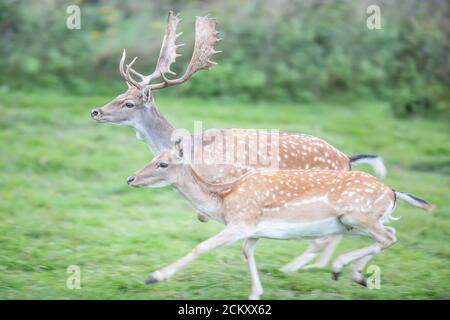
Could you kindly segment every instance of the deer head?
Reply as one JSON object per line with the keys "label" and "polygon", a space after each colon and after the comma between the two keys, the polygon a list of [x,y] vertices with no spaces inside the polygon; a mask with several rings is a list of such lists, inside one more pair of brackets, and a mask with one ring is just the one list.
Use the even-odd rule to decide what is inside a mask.
{"label": "deer head", "polygon": [[127,183],[133,187],[145,187],[156,188],[170,185],[176,182],[182,175],[183,165],[188,165],[183,158],[184,154],[182,144],[182,139],[176,141],[173,148],[165,151],[155,158],[148,164],[131,176],[127,178]]}
{"label": "deer head", "polygon": [[[214,49],[215,43],[220,40],[217,36],[216,25],[215,19],[208,17],[196,17],[195,30],[195,44],[191,60],[184,75],[176,79],[167,79],[168,74],[176,75],[169,69],[179,55],[176,50],[184,44],[176,44],[176,40],[182,33],[176,33],[176,28],[181,19],[169,11],[167,26],[159,56],[155,69],[150,75],[144,75],[131,68],[138,57],[134,58],[130,63],[126,64],[126,50],[124,50],[120,61],[119,68],[120,74],[125,80],[128,86],[128,90],[101,108],[96,108],[91,111],[91,117],[97,121],[133,126],[143,118],[143,114],[153,107],[156,107],[153,100],[153,90],[161,89],[180,84],[186,81],[196,72],[200,70],[208,70],[215,62],[210,61],[210,57],[219,52]],[[151,82],[162,77],[162,82],[156,83]],[[137,81],[134,77],[140,78]]]}

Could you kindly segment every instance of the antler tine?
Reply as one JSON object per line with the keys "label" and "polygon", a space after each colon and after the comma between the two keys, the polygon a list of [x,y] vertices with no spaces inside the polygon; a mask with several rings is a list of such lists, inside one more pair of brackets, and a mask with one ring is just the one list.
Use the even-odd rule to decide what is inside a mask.
{"label": "antler tine", "polygon": [[182,32],[176,34],[176,29],[178,24],[181,20],[178,15],[174,15],[172,11],[170,11],[168,17],[168,22],[166,30],[161,48],[160,53],[155,70],[151,76],[148,77],[150,81],[166,73],[175,74],[174,72],[170,70],[170,66],[174,63],[176,58],[181,55],[176,53],[176,49],[185,45],[183,44],[176,44],[177,38],[182,35]]}
{"label": "antler tine", "polygon": [[128,79],[126,73],[125,74],[125,69],[124,65],[126,58],[126,51],[124,48],[123,53],[121,59],[120,58],[119,69],[120,75],[123,77],[126,82],[128,87],[130,88],[132,85]]}
{"label": "antler tine", "polygon": [[124,48],[123,51],[120,61],[119,66],[119,71],[121,76],[126,80],[126,75],[124,71],[124,64],[126,57],[126,51]]}
{"label": "antler tine", "polygon": [[132,70],[132,65],[136,62],[137,58],[136,56],[130,63],[131,64],[127,64],[126,73],[127,78],[130,83],[140,89],[141,87],[142,89],[142,83],[140,83],[136,81],[132,78],[130,74],[130,70]]}
{"label": "antler tine", "polygon": [[192,57],[188,67],[184,75],[180,78],[171,80],[166,78],[165,74],[166,72],[159,73],[165,82],[154,84],[150,84],[149,87],[154,90],[159,89],[178,84],[180,84],[186,81],[196,72],[200,70],[207,70],[217,63],[210,60],[212,55],[222,52],[214,50],[214,46],[220,39],[216,36],[220,33],[216,29],[216,19],[209,17],[196,17],[195,30],[195,42]]}
{"label": "antler tine", "polygon": [[125,66],[124,66],[126,58],[126,51],[124,48],[123,52],[119,65],[119,69],[120,75],[124,78],[127,83],[128,87],[132,86],[132,85],[138,88],[142,88],[141,87],[140,83],[136,82],[129,74],[131,66],[133,65],[137,58],[138,57],[134,58],[130,65],[126,64],[126,72],[125,70]]}

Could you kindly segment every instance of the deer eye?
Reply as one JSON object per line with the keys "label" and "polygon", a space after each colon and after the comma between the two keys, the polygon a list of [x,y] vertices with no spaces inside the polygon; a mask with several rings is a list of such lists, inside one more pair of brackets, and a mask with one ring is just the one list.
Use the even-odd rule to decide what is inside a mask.
{"label": "deer eye", "polygon": [[130,108],[134,107],[134,103],[130,102],[126,102],[124,105],[125,107]]}
{"label": "deer eye", "polygon": [[165,168],[169,167],[168,166],[168,165],[169,164],[163,162],[159,163],[158,167]]}

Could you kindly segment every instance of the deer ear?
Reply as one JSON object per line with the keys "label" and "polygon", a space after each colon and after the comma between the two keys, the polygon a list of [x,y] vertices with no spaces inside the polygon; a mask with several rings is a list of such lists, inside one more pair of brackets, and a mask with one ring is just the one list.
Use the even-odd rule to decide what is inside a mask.
{"label": "deer ear", "polygon": [[150,88],[149,89],[146,85],[142,90],[142,94],[143,102],[146,103],[150,102],[152,98]]}
{"label": "deer ear", "polygon": [[183,142],[182,138],[180,138],[175,141],[174,148],[176,152],[177,157],[181,160],[181,158],[182,160],[184,155],[183,146]]}

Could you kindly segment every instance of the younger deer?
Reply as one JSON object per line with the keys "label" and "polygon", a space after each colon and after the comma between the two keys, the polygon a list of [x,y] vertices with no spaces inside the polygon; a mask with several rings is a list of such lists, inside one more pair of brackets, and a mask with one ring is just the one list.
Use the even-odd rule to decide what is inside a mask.
{"label": "younger deer", "polygon": [[426,210],[431,210],[432,206],[425,201],[408,194],[396,191],[371,175],[361,172],[342,171],[270,170],[255,171],[244,176],[231,183],[213,184],[206,181],[195,172],[190,164],[183,160],[185,155],[179,139],[173,149],[162,153],[142,169],[127,179],[128,185],[135,187],[157,187],[172,185],[195,207],[210,218],[224,224],[225,228],[218,234],[196,246],[190,253],[171,264],[152,273],[147,282],[148,284],[167,279],[200,255],[217,248],[244,239],[244,253],[247,260],[252,282],[250,299],[258,299],[263,292],[254,257],[254,249],[259,238],[284,239],[315,239],[338,234],[365,235],[370,237],[375,241],[372,245],[341,255],[334,261],[332,271],[336,281],[344,266],[351,262],[352,279],[365,286],[365,280],[362,274],[363,268],[373,256],[396,242],[395,229],[384,225],[389,219],[395,207],[396,198]]}

